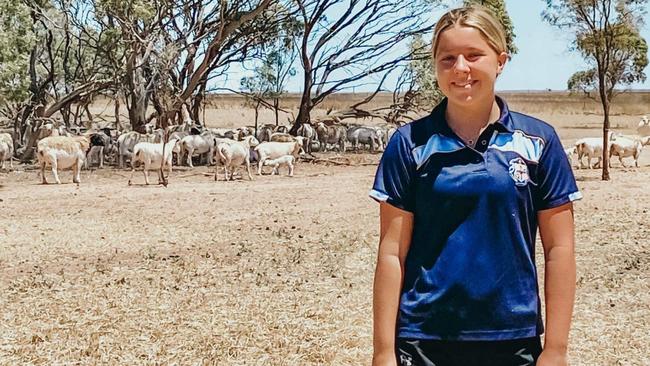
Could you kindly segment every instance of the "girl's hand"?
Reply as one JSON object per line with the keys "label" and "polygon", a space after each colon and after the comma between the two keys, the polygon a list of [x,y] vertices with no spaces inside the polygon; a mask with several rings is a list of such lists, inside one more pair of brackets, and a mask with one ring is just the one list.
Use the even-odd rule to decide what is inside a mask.
{"label": "girl's hand", "polygon": [[566,353],[549,349],[544,349],[538,358],[536,366],[569,366],[567,358]]}

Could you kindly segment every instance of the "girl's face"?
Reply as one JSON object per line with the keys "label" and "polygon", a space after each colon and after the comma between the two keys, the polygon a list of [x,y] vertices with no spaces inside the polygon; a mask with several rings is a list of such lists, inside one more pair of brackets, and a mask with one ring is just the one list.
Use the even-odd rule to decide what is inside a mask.
{"label": "girl's face", "polygon": [[439,36],[438,46],[435,63],[437,80],[441,90],[448,99],[455,104],[468,105],[481,101],[493,100],[495,83],[497,77],[502,70],[507,59],[507,53],[497,54],[489,45],[483,37],[480,31],[473,27],[461,26],[457,25],[442,32]]}

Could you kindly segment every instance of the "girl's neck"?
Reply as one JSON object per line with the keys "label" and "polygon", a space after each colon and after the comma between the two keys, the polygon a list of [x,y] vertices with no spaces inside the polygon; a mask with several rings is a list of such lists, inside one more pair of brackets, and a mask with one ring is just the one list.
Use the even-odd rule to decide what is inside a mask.
{"label": "girl's neck", "polygon": [[488,124],[497,120],[500,116],[500,109],[494,96],[485,103],[481,103],[474,106],[466,106],[456,105],[448,102],[445,116],[448,124],[451,129],[464,135],[478,135]]}

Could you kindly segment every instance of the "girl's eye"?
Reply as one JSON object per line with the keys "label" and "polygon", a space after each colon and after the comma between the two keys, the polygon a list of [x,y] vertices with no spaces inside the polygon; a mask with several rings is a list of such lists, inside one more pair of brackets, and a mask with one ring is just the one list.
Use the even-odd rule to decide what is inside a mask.
{"label": "girl's eye", "polygon": [[478,54],[471,54],[469,55],[468,55],[467,59],[470,61],[474,61],[478,60],[478,58],[482,55]]}
{"label": "girl's eye", "polygon": [[451,56],[446,56],[442,58],[441,61],[445,63],[451,63],[455,62],[455,57]]}

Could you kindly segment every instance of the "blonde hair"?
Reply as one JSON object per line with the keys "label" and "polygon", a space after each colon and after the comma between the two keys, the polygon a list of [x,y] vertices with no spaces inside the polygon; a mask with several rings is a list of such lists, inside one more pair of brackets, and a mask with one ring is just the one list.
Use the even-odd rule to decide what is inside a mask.
{"label": "blonde hair", "polygon": [[471,5],[471,6],[453,9],[443,15],[435,25],[432,44],[432,52],[433,58],[435,61],[440,36],[444,31],[451,27],[458,25],[458,26],[471,27],[477,29],[488,44],[498,55],[503,52],[507,52],[507,45],[505,31],[501,23],[491,11],[485,7],[480,5]]}

